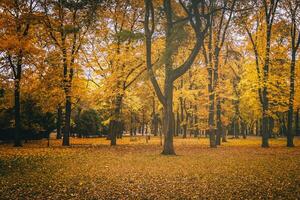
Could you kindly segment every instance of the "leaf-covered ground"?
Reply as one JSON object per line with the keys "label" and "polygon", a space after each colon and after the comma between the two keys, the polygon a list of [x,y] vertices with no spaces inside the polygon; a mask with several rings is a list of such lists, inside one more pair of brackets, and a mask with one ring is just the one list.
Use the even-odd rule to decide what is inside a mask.
{"label": "leaf-covered ground", "polygon": [[66,148],[60,146],[60,141],[52,139],[50,148],[47,147],[47,141],[31,141],[25,144],[23,148],[14,148],[6,144],[0,145],[0,199],[146,199],[300,199],[300,138],[295,138],[296,148],[285,148],[285,139],[270,140],[271,148],[267,149],[260,148],[260,138],[253,137],[246,140],[240,139],[231,140],[217,149],[208,149],[208,140],[203,138],[174,139],[177,156],[160,156],[159,138],[152,138],[147,145],[143,137],[133,141],[128,138],[124,138],[118,141],[119,145],[115,147],[110,147],[109,142],[103,138],[83,139],[71,139],[72,147]]}

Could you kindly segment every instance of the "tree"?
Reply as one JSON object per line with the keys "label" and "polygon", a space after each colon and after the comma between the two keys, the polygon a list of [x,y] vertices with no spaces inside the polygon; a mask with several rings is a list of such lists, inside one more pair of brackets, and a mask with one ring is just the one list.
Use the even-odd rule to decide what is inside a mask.
{"label": "tree", "polygon": [[290,40],[291,52],[290,71],[290,75],[289,80],[290,78],[289,95],[288,113],[287,138],[287,146],[289,147],[293,147],[294,145],[293,140],[294,136],[293,129],[293,121],[295,93],[295,68],[296,64],[297,52],[299,48],[300,42],[300,28],[299,24],[300,24],[299,20],[300,16],[299,11],[300,13],[300,5],[298,1],[296,0],[286,0],[288,1],[283,1],[284,8],[288,16],[287,17],[289,22],[290,30]]}
{"label": "tree", "polygon": [[[123,106],[126,93],[133,84],[142,76],[145,71],[144,59],[142,59],[140,54],[142,45],[140,44],[143,37],[139,20],[141,16],[141,10],[138,3],[134,1],[112,1],[110,6],[105,11],[102,17],[104,22],[99,24],[98,27],[100,31],[92,35],[93,39],[90,43],[84,45],[85,57],[87,65],[91,68],[92,79],[102,96],[99,98],[100,104],[107,106],[107,109],[110,113],[107,120],[109,121],[110,133],[107,138],[111,140],[111,145],[113,146],[117,144],[117,137],[122,137],[123,129]],[[102,79],[92,77],[100,77]]]}
{"label": "tree", "polygon": [[[204,47],[203,50],[204,58],[208,73],[208,77],[209,81],[208,85],[209,101],[209,115],[208,119],[210,135],[210,147],[215,147],[221,144],[222,125],[221,116],[221,101],[220,96],[217,91],[217,89],[219,86],[219,74],[220,54],[222,50],[225,41],[228,28],[233,14],[236,1],[234,0],[230,4],[227,0],[223,1],[221,6],[216,5],[216,3],[212,3],[214,7],[221,7],[221,16],[218,16],[218,13],[211,15],[212,24],[209,29],[208,46],[208,51]],[[216,120],[214,119],[216,115]]]}
{"label": "tree", "polygon": [[53,1],[41,0],[40,5],[43,10],[44,17],[43,20],[46,30],[49,34],[49,37],[52,41],[54,46],[59,49],[61,61],[63,69],[63,86],[65,94],[65,124],[63,134],[63,146],[70,146],[69,140],[72,105],[72,84],[78,53],[84,41],[84,39],[88,31],[94,22],[95,10],[100,2],[97,0],[80,1],[60,0]]}
{"label": "tree", "polygon": [[0,21],[1,28],[0,45],[1,57],[4,57],[6,61],[6,65],[9,66],[9,70],[12,74],[14,82],[14,119],[15,123],[14,144],[17,147],[22,146],[21,137],[21,123],[21,115],[20,96],[22,76],[24,68],[32,63],[33,60],[31,60],[33,55],[38,53],[38,51],[35,47],[33,37],[32,38],[33,32],[32,30],[37,20],[36,15],[36,2],[32,0],[26,0],[4,1],[4,0],[0,2],[0,13],[1,23]]}
{"label": "tree", "polygon": [[[261,85],[258,89],[258,95],[260,100],[262,111],[262,144],[261,146],[265,148],[269,147],[269,143],[268,141],[269,137],[268,122],[270,118],[269,113],[269,109],[270,107],[269,102],[268,89],[270,69],[271,44],[272,29],[279,0],[273,0],[269,1],[263,0],[261,5],[259,2],[255,2],[254,10],[256,11],[254,17],[256,25],[256,31],[255,38],[249,27],[248,21],[242,21],[247,34],[249,38],[252,45],[255,58],[256,67],[258,79]],[[261,47],[258,45],[257,34],[259,30],[263,30],[264,44],[263,42],[264,47]],[[250,19],[249,16],[243,16]],[[260,48],[264,49],[262,52]]]}
{"label": "tree", "polygon": [[[175,154],[173,143],[173,136],[174,132],[173,125],[173,84],[175,80],[181,76],[191,67],[197,56],[203,44],[208,28],[210,25],[210,14],[211,10],[209,10],[210,6],[206,1],[186,1],[188,2],[179,1],[181,7],[184,11],[186,16],[176,22],[176,16],[170,0],[163,0],[163,11],[166,25],[164,26],[165,46],[165,51],[160,66],[164,66],[165,70],[164,75],[164,90],[162,91],[157,81],[153,68],[153,64],[151,56],[152,48],[152,39],[155,29],[155,23],[154,8],[152,0],[145,0],[145,18],[144,25],[146,49],[146,63],[149,76],[157,96],[164,109],[163,130],[165,138],[162,154],[167,155],[171,155]],[[182,38],[178,32],[185,29],[188,21],[194,32],[195,44],[186,60],[178,67],[174,69],[173,66],[173,57],[186,38],[184,34]]]}

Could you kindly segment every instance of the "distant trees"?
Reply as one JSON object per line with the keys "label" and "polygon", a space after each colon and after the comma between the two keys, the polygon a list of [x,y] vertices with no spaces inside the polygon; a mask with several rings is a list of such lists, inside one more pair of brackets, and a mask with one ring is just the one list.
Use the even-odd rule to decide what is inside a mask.
{"label": "distant trees", "polygon": [[63,138],[63,145],[70,145],[69,138],[70,132],[76,129],[80,135],[97,133],[102,131],[109,132],[107,137],[112,145],[117,145],[117,138],[122,138],[122,133],[128,133],[132,136],[139,133],[165,136],[162,154],[174,155],[173,136],[190,137],[209,137],[209,146],[214,147],[226,141],[226,134],[233,135],[234,139],[254,134],[262,136],[262,147],[269,147],[269,137],[287,136],[287,146],[293,147],[294,130],[299,128],[300,95],[298,65],[300,36],[299,19],[299,4],[297,0],[242,1],[230,0],[191,0],[187,1],[155,0],[133,1],[101,0],[17,0],[13,1],[1,0],[0,5],[0,127],[14,128],[15,147],[21,145],[21,130],[29,128],[45,129],[36,118],[52,118],[55,114],[57,134],[57,139]]}

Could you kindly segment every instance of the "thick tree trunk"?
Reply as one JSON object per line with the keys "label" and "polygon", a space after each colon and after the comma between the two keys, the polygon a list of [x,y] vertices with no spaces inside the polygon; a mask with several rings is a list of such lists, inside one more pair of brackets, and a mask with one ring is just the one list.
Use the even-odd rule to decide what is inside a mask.
{"label": "thick tree trunk", "polygon": [[[72,66],[70,66],[69,73],[68,72],[67,49],[66,51],[65,44],[65,35],[63,32],[62,37],[62,46],[63,64],[64,85],[65,97],[66,97],[65,108],[65,121],[63,135],[63,146],[69,146],[70,144],[69,138],[70,134],[71,124],[71,110],[72,112],[71,106],[72,108],[71,95],[72,82],[73,74],[73,70]],[[71,65],[74,64],[74,59],[71,60]]]}
{"label": "thick tree trunk", "polygon": [[175,153],[173,143],[174,126],[173,123],[173,82],[172,82],[167,79],[166,78],[165,87],[165,95],[166,103],[164,106],[164,118],[163,123],[164,123],[163,127],[164,131],[164,144],[162,154],[167,155],[175,155]]}
{"label": "thick tree trunk", "polygon": [[121,113],[121,109],[122,101],[123,97],[120,95],[118,95],[115,100],[115,105],[113,118],[110,122],[111,127],[110,132],[111,147],[116,145],[117,137],[117,136],[121,134],[122,128]]}
{"label": "thick tree trunk", "polygon": [[269,141],[268,126],[268,118],[264,112],[262,122],[262,147],[264,148],[268,148],[269,146]]}
{"label": "thick tree trunk", "polygon": [[20,109],[20,87],[21,69],[20,72],[16,75],[18,75],[17,79],[15,81],[14,97],[15,99],[14,111],[15,121],[14,140],[14,146],[16,147],[20,147],[22,146],[21,137],[21,116]]}

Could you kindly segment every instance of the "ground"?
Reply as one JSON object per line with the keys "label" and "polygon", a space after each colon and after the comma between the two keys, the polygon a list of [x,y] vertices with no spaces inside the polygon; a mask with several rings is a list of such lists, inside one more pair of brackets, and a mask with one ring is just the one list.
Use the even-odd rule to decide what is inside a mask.
{"label": "ground", "polygon": [[159,138],[152,138],[146,145],[145,138],[141,137],[134,140],[124,138],[118,141],[118,146],[110,147],[109,142],[103,138],[79,139],[71,139],[72,147],[60,147],[61,141],[55,140],[50,141],[51,148],[47,147],[47,140],[41,141],[30,141],[21,148],[14,148],[8,144],[0,144],[0,199],[113,199],[258,199],[300,199],[300,138],[295,138],[296,148],[285,148],[285,139],[272,139],[270,143],[271,147],[267,149],[260,148],[260,138],[253,137],[246,139],[232,139],[215,149],[208,148],[208,139],[202,138],[174,139],[177,156],[166,156],[160,155],[161,149]]}

